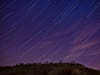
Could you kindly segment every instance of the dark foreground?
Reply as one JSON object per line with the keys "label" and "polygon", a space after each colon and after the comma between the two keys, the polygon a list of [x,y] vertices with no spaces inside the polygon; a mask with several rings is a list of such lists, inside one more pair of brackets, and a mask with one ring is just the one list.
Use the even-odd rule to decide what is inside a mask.
{"label": "dark foreground", "polygon": [[38,63],[39,64],[33,63],[35,64],[21,64],[14,66],[8,67],[10,66],[6,67],[8,66],[4,67],[0,67],[0,75],[100,75],[100,71],[99,70],[95,70],[93,69],[87,68],[84,66],[80,64],[74,63],[48,63],[44,64]]}

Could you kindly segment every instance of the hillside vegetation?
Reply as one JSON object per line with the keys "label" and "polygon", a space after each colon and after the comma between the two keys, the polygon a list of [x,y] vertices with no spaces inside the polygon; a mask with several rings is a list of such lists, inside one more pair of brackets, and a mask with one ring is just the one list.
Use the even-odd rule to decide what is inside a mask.
{"label": "hillside vegetation", "polygon": [[98,70],[91,69],[84,66],[80,64],[76,63],[47,63],[43,64],[39,63],[36,63],[32,64],[21,64],[14,66],[10,66],[0,67],[0,75],[100,75],[100,71]]}

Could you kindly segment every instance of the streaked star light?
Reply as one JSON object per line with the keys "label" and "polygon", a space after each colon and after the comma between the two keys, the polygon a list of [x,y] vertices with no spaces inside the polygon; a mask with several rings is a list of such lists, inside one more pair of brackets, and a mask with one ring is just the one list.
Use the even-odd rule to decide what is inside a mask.
{"label": "streaked star light", "polygon": [[60,61],[67,62],[75,61],[94,68],[100,69],[100,59],[99,61],[100,55],[100,0],[0,0],[0,62],[1,60],[0,65],[14,65],[18,63],[23,63],[42,62],[49,61],[56,62]]}

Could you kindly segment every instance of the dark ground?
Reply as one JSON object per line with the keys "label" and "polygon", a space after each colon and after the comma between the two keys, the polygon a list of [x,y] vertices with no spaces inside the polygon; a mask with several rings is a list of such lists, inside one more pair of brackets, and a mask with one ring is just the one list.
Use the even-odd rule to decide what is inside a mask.
{"label": "dark ground", "polygon": [[15,66],[6,66],[0,67],[0,75],[100,75],[100,70],[97,70],[85,67],[84,65],[76,63],[47,63],[43,64],[39,63],[34,63],[32,64],[19,64]]}

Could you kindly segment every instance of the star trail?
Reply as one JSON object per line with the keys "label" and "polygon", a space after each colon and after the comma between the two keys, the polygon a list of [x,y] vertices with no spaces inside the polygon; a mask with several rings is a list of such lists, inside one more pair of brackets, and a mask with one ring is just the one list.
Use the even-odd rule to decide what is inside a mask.
{"label": "star trail", "polygon": [[94,68],[100,69],[100,59],[99,61],[100,55],[100,0],[0,0],[0,64],[1,66],[6,65],[12,65],[20,63],[45,62],[48,61],[56,62],[60,61],[67,62],[75,61]]}

